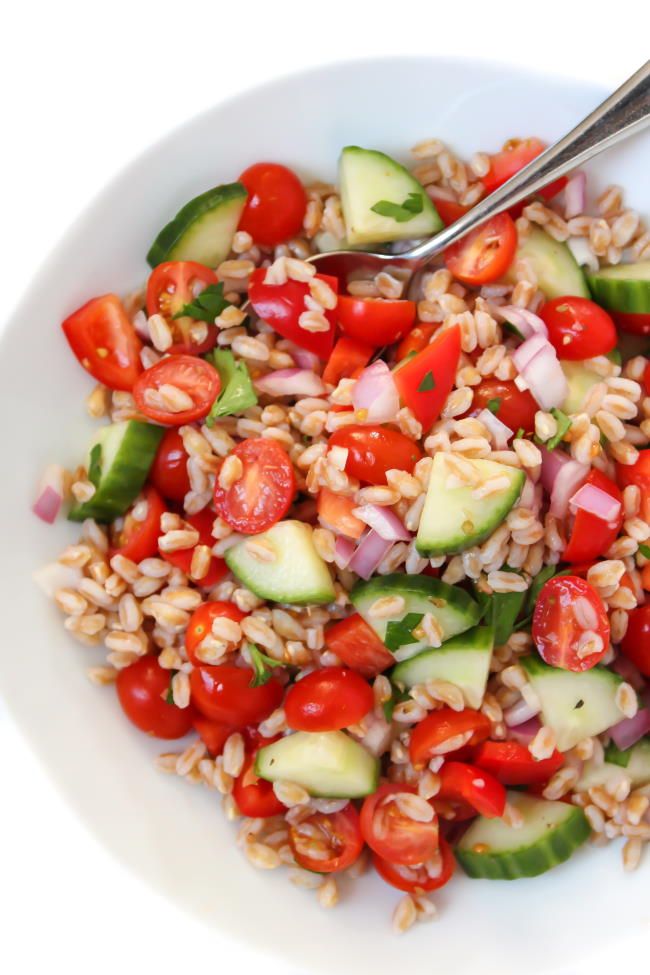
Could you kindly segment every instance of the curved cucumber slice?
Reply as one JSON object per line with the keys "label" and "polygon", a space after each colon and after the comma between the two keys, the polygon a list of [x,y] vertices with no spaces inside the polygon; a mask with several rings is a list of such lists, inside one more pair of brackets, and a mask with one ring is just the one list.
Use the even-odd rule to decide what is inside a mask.
{"label": "curved cucumber slice", "polygon": [[255,763],[255,771],[258,776],[272,782],[284,780],[302,785],[312,796],[328,798],[358,798],[372,793],[377,790],[379,775],[379,760],[371,755],[362,745],[341,731],[321,733],[296,732],[258,750]]}
{"label": "curved cucumber slice", "polygon": [[267,531],[256,536],[270,544],[277,555],[273,562],[263,562],[251,556],[247,550],[245,540],[230,548],[225,555],[225,559],[233,574],[259,597],[278,602],[293,604],[321,604],[330,602],[336,597],[329,569],[314,548],[311,526],[298,521],[288,520],[279,522]]}
{"label": "curved cucumber slice", "polygon": [[398,664],[391,673],[391,681],[408,689],[432,679],[438,679],[448,681],[461,689],[467,706],[476,709],[480,707],[485,692],[494,640],[494,632],[492,628],[478,626],[447,641],[440,647],[427,650]]}
{"label": "curved cucumber slice", "polygon": [[[358,583],[350,594],[351,601],[364,620],[372,627],[399,661],[410,658],[429,646],[425,637],[417,631],[425,612],[431,614],[437,621],[442,630],[443,642],[477,624],[480,617],[479,605],[463,590],[426,576],[413,576],[401,573],[395,573]],[[401,596],[405,607],[392,619],[373,617],[372,606],[378,599],[388,596]]]}
{"label": "curved cucumber slice", "polygon": [[89,501],[74,505],[69,512],[68,518],[73,521],[82,521],[90,517],[102,522],[108,522],[125,513],[142,489],[166,428],[133,420],[129,420],[102,427],[91,443],[87,463],[90,478],[97,489]]}
{"label": "curved cucumber slice", "polygon": [[442,228],[443,224],[431,200],[423,187],[404,167],[382,152],[351,146],[342,149],[339,165],[342,204],[347,239],[350,244],[378,243],[429,236]]}
{"label": "curved cucumber slice", "polygon": [[564,412],[568,414],[581,412],[587,394],[594,385],[601,381],[601,377],[596,373],[588,369],[583,362],[577,361],[561,360],[560,364],[568,382],[569,392],[561,407]]}
{"label": "curved cucumber slice", "polygon": [[618,265],[604,268],[587,276],[588,283],[594,300],[603,307],[614,312],[645,314],[650,313],[650,260],[636,263]]}
{"label": "curved cucumber slice", "polygon": [[226,258],[231,248],[231,243],[247,198],[247,191],[240,182],[215,187],[189,201],[159,233],[147,254],[147,260],[152,268],[167,260],[191,260],[214,268]]}
{"label": "curved cucumber slice", "polygon": [[600,764],[590,761],[585,764],[582,775],[575,788],[582,791],[597,786],[615,786],[624,779],[630,780],[632,788],[636,788],[650,784],[650,738],[646,737],[633,746],[617,756],[619,760],[616,764],[608,759],[608,750],[605,755],[606,761]]}
{"label": "curved cucumber slice", "polygon": [[455,851],[458,861],[469,876],[476,878],[511,880],[539,875],[567,860],[589,837],[591,830],[582,809],[562,802],[548,801],[514,791],[508,793],[508,802],[523,815],[523,825],[517,828],[508,825],[501,819],[487,819],[480,817],[471,825],[458,844]]}
{"label": "curved cucumber slice", "polygon": [[590,297],[584,274],[567,246],[563,243],[555,240],[538,227],[532,227],[526,240],[518,246],[515,259],[506,279],[515,284],[514,269],[517,260],[526,260],[536,275],[539,287],[549,299],[560,296],[575,296]]}
{"label": "curved cucumber slice", "polygon": [[472,486],[448,487],[447,483],[452,474],[447,466],[444,452],[437,452],[434,457],[425,503],[421,518],[416,541],[417,550],[426,557],[460,552],[487,539],[502,522],[516,502],[524,485],[525,473],[521,470],[484,459],[467,460],[475,469],[477,486],[494,477],[507,478],[507,485],[494,493],[482,498],[474,498]]}

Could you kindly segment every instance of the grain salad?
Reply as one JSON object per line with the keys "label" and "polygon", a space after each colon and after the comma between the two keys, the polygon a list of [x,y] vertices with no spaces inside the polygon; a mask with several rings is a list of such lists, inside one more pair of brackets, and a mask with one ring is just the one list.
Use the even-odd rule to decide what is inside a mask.
{"label": "grain salad", "polygon": [[63,334],[94,383],[85,404],[98,429],[75,471],[53,464],[46,470],[32,510],[47,524],[64,514],[79,527],[57,561],[34,573],[76,640],[97,652],[87,674],[96,685],[114,685],[123,713],[138,730],[171,743],[156,759],[159,770],[215,791],[247,862],[262,871],[286,867],[289,880],[329,909],[367,869],[397,890],[392,923],[396,933],[437,917],[433,894],[459,871],[493,880],[536,876],[564,862],[583,844],[620,843],[624,870],[638,868],[650,835],[650,234],[615,185],[592,200],[584,173],[576,172],[461,239],[412,283],[398,265],[345,281],[318,271],[311,256],[347,246],[400,248],[449,224],[542,151],[538,138],[512,139],[496,152],[460,159],[437,138],[413,146],[407,167],[373,149],[343,148],[337,185],[306,183],[284,165],[256,162],[234,182],[202,192],[164,226],[147,255],[152,271],[141,292],[94,297],[63,321]]}

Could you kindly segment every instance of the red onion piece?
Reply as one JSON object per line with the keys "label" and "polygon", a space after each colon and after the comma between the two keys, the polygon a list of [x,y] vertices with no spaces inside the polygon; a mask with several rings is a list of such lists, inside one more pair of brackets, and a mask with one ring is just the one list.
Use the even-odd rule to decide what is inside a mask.
{"label": "red onion piece", "polygon": [[523,744],[528,745],[534,738],[540,729],[541,725],[540,719],[536,716],[523,723],[510,728],[510,733],[509,737]]}
{"label": "red onion piece", "polygon": [[535,334],[539,334],[545,337],[549,337],[547,327],[543,320],[537,315],[527,309],[523,309],[513,305],[505,305],[498,308],[499,317],[513,325],[522,335],[526,340]]}
{"label": "red onion piece", "polygon": [[640,709],[634,717],[624,719],[609,729],[609,733],[617,748],[623,751],[631,747],[647,734],[650,734],[650,707],[645,707]]}
{"label": "red onion piece", "polygon": [[578,237],[571,237],[566,242],[576,262],[580,266],[586,266],[593,274],[599,271],[599,261],[591,248],[588,238]]}
{"label": "red onion piece", "polygon": [[589,472],[589,467],[576,461],[569,459],[558,473],[552,485],[550,509],[551,514],[559,518],[564,518],[568,512],[570,499],[584,482]]}
{"label": "red onion piece", "polygon": [[518,503],[519,505],[536,513],[540,510],[542,502],[542,487],[540,483],[536,484],[528,477],[526,477],[520,498]]}
{"label": "red onion piece", "polygon": [[549,344],[546,336],[539,334],[534,334],[515,349],[512,355],[512,359],[519,373],[524,374],[524,370],[536,355]]}
{"label": "red onion piece", "polygon": [[374,530],[370,530],[361,540],[349,564],[349,568],[365,580],[369,579],[377,567],[392,547],[395,542],[384,539]]}
{"label": "red onion piece", "polygon": [[[568,382],[554,348],[548,341],[544,339],[545,343],[520,371],[534,398],[543,410],[549,410],[553,407],[559,407],[565,400],[569,392]],[[543,337],[536,335],[523,344],[531,343]]]}
{"label": "red onion piece", "polygon": [[292,368],[273,371],[255,380],[254,386],[261,392],[274,396],[319,396],[325,392],[325,386],[321,378],[310,370]]}
{"label": "red onion piece", "polygon": [[382,538],[387,541],[409,541],[412,536],[397,515],[389,508],[378,505],[367,504],[354,509],[354,514],[378,534]]}
{"label": "red onion piece", "polygon": [[586,205],[586,174],[582,171],[576,171],[569,179],[565,188],[565,219],[570,219],[583,213]]}
{"label": "red onion piece", "polygon": [[483,409],[477,414],[477,418],[493,435],[496,448],[500,450],[506,448],[509,440],[513,435],[513,431],[499,419],[489,409]]}
{"label": "red onion piece", "polygon": [[526,723],[539,714],[540,706],[533,706],[522,699],[506,710],[503,715],[506,725],[511,728],[517,727]]}
{"label": "red onion piece", "polygon": [[63,468],[56,464],[52,464],[47,467],[41,480],[37,499],[32,507],[33,513],[46,523],[51,524],[55,521],[61,509],[63,501]]}
{"label": "red onion piece", "polygon": [[45,565],[33,572],[33,579],[46,596],[53,598],[58,590],[65,588],[76,589],[83,576],[82,569],[65,565],[59,562],[54,562]]}
{"label": "red onion piece", "polygon": [[298,367],[312,371],[315,371],[320,365],[320,360],[313,352],[302,348],[292,343],[287,350],[294,360]]}
{"label": "red onion piece", "polygon": [[569,499],[569,508],[574,512],[579,509],[589,513],[608,523],[615,522],[620,513],[622,503],[595,485],[585,484]]}
{"label": "red onion piece", "polygon": [[355,553],[355,544],[348,538],[338,535],[335,542],[334,561],[335,565],[340,569],[346,569]]}
{"label": "red onion piece", "polygon": [[378,360],[371,365],[364,369],[355,384],[352,391],[352,398],[355,411],[363,411],[364,419],[359,422],[380,423],[394,420],[400,407],[399,395],[392,374],[386,363]]}
{"label": "red onion piece", "polygon": [[624,655],[620,654],[611,665],[611,669],[618,674],[637,691],[642,691],[646,685],[644,677],[633,663]]}
{"label": "red onion piece", "polygon": [[557,476],[562,468],[571,461],[571,458],[560,450],[549,451],[543,446],[541,446],[542,460],[541,482],[546,491],[550,496]]}

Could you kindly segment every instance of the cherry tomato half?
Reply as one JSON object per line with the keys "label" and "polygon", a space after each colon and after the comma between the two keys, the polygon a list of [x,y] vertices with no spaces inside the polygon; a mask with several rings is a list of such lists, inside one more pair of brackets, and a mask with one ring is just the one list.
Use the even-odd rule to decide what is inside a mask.
{"label": "cherry tomato half", "polygon": [[622,330],[634,334],[646,336],[650,335],[650,314],[645,313],[625,313],[612,311],[611,313],[617,325]]}
{"label": "cherry tomato half", "polygon": [[369,361],[373,353],[373,347],[367,343],[342,335],[337,341],[330,357],[323,372],[322,378],[324,382],[336,386],[342,377],[351,377],[359,369],[363,368]]}
{"label": "cherry tomato half", "polygon": [[158,553],[158,540],[161,533],[160,520],[166,509],[165,502],[153,486],[145,486],[142,499],[147,505],[145,520],[136,520],[130,511],[125,515],[123,527],[118,531],[111,529],[111,557],[118,554],[137,563]]}
{"label": "cherry tomato half", "polygon": [[234,728],[242,728],[249,724],[257,724],[264,720],[281,703],[283,695],[283,686],[273,677],[266,684],[256,687],[250,686],[255,674],[252,669],[227,663],[216,666],[205,666],[195,667],[190,674],[191,699],[201,713],[212,720],[229,725]]}
{"label": "cherry tomato half", "polygon": [[374,700],[372,689],[366,680],[353,670],[340,667],[327,667],[312,672],[297,682],[288,690],[284,704],[288,727],[300,731],[317,732],[338,730],[357,723],[373,708]]}
{"label": "cherry tomato half", "polygon": [[437,191],[435,186],[429,186],[427,191],[443,223],[447,226],[453,223],[466,213],[470,208],[459,203],[454,200],[447,199]]}
{"label": "cherry tomato half", "polygon": [[650,602],[638,607],[629,612],[627,629],[620,646],[621,650],[626,657],[633,662],[639,671],[646,677],[650,678]]}
{"label": "cherry tomato half", "polygon": [[331,626],[325,631],[325,641],[327,646],[345,664],[365,677],[374,677],[394,664],[394,658],[372,628],[363,619],[359,614],[355,613]]}
{"label": "cherry tomato half", "polygon": [[431,805],[431,819],[427,821],[417,821],[406,814],[399,806],[402,799],[408,801],[408,796],[416,793],[414,787],[400,783],[386,783],[380,786],[375,793],[365,798],[362,806],[360,823],[364,840],[373,851],[387,860],[404,865],[423,863],[433,857],[438,849],[439,840],[438,819]]}
{"label": "cherry tomato half", "polygon": [[414,354],[422,351],[430,342],[434,334],[440,327],[439,323],[420,323],[413,327],[410,331],[402,340],[399,344],[396,351],[396,358],[398,362],[410,357]]}
{"label": "cherry tomato half", "polygon": [[[490,169],[481,179],[487,195],[504,183],[535,158],[546,148],[546,144],[539,139],[533,138],[515,139],[508,140],[501,151],[490,156]],[[568,177],[561,177],[541,189],[537,194],[544,199],[550,199],[562,190],[566,184]]]}
{"label": "cherry tomato half", "polygon": [[[359,857],[364,845],[360,827],[359,814],[351,802],[341,810],[334,813],[317,812],[289,827],[289,843],[298,864],[305,869],[320,873],[333,873],[348,869]],[[305,826],[309,826],[309,836],[305,831]]]}
{"label": "cherry tomato half", "polygon": [[540,591],[533,615],[532,636],[541,657],[548,665],[575,672],[585,671],[596,665],[607,652],[610,635],[610,626],[606,610],[600,597],[592,586],[579,576],[555,576],[546,582]]}
{"label": "cherry tomato half", "polygon": [[478,746],[472,759],[473,764],[489,772],[501,783],[509,786],[545,783],[564,765],[564,756],[556,749],[548,759],[535,760],[526,746],[514,740],[507,741],[486,741]]}
{"label": "cherry tomato half", "polygon": [[254,769],[256,748],[251,752],[247,753],[242,769],[233,786],[233,797],[238,808],[242,815],[253,818],[265,818],[286,813],[286,808],[275,795],[272,783],[258,777]]}
{"label": "cherry tomato half", "polygon": [[161,739],[177,739],[185,736],[192,728],[195,712],[191,706],[182,709],[165,699],[170,688],[171,672],[162,668],[154,655],[148,654],[137,659],[134,663],[119,671],[116,682],[117,695],[123,710],[131,722],[143,732]]}
{"label": "cherry tomato half", "polygon": [[336,311],[338,322],[343,332],[350,337],[377,347],[392,344],[400,339],[414,324],[416,316],[416,302],[407,300],[392,300],[346,296],[339,296]]}
{"label": "cherry tomato half", "polygon": [[[133,387],[133,395],[139,411],[157,423],[169,426],[179,426],[193,422],[206,416],[209,412],[220,391],[221,384],[218,372],[206,360],[186,355],[176,355],[162,359],[141,374]],[[187,405],[176,411],[172,410],[163,396],[168,386],[176,387],[187,401]]]}
{"label": "cherry tomato half", "polygon": [[[206,352],[215,345],[218,331],[214,322],[199,322],[190,316],[175,317],[185,306],[193,301],[199,291],[218,283],[218,279],[214,271],[206,266],[193,261],[170,261],[159,264],[152,272],[148,280],[146,297],[147,313],[150,317],[155,314],[162,315],[171,331],[173,343],[168,350],[170,354],[185,354],[198,356]],[[198,341],[192,337],[192,332],[197,326],[206,332],[205,337]]]}
{"label": "cherry tomato half", "polygon": [[514,258],[517,245],[517,232],[513,219],[506,213],[501,213],[448,247],[445,253],[445,263],[449,271],[459,280],[471,286],[478,286],[498,280],[508,269]]}
{"label": "cherry tomato half", "polygon": [[628,465],[617,463],[616,468],[617,480],[621,488],[633,485],[639,487],[641,500],[641,515],[644,520],[650,522],[650,449],[645,449],[640,451],[637,459],[634,464]]}
{"label": "cherry tomato half", "polygon": [[[199,537],[198,545],[212,547],[215,541],[211,533],[215,514],[210,508],[205,508],[196,514],[187,517],[186,522],[198,531]],[[228,568],[224,560],[213,555],[206,575],[199,578],[192,577],[195,583],[205,589],[210,589],[225,577],[228,572]],[[196,545],[186,549],[179,549],[172,552],[160,552],[161,557],[190,576],[193,555]]]}
{"label": "cherry tomato half", "polygon": [[606,354],[614,349],[617,343],[617,334],[615,325],[610,315],[591,300],[580,297],[555,297],[543,305],[539,313],[547,327],[549,340],[562,359],[578,361]]}
{"label": "cherry tomato half", "polygon": [[302,183],[292,170],[280,164],[269,162],[259,162],[246,169],[238,179],[248,190],[248,198],[239,223],[239,229],[248,232],[256,243],[274,247],[301,232],[307,204],[307,198]]}
{"label": "cherry tomato half", "polygon": [[415,865],[407,866],[394,863],[382,858],[376,854],[373,855],[373,865],[383,880],[397,889],[410,893],[428,892],[439,889],[445,885],[451,878],[455,870],[456,862],[451,848],[442,835],[439,839],[439,851],[426,865]]}
{"label": "cherry tomato half", "polygon": [[[324,311],[324,315],[329,324],[329,330],[312,332],[302,327],[299,323],[300,316],[305,312],[305,299],[310,292],[309,284],[293,280],[289,280],[281,285],[265,283],[266,270],[260,267],[251,274],[249,285],[249,299],[257,315],[271,326],[282,336],[299,346],[312,352],[321,359],[326,360],[330,357],[333,348],[336,328],[336,309]],[[338,280],[333,276],[319,274],[315,276],[327,283],[334,292],[338,293]]]}
{"label": "cherry tomato half", "polygon": [[182,503],[186,494],[190,491],[191,487],[187,467],[189,456],[185,450],[182,438],[177,429],[172,428],[166,431],[161,441],[149,474],[150,480],[164,498]]}
{"label": "cherry tomato half", "polygon": [[212,757],[217,756],[221,754],[226,741],[233,731],[231,727],[200,716],[196,716],[193,723],[194,729],[203,741]]}
{"label": "cherry tomato half", "polygon": [[521,428],[526,432],[534,431],[535,415],[539,407],[529,390],[520,391],[513,380],[484,379],[475,389],[472,404],[472,410],[490,409],[500,420],[514,432]]}
{"label": "cherry tomato half", "polygon": [[461,804],[468,804],[481,815],[487,818],[497,818],[502,816],[505,809],[506,793],[504,786],[488,772],[473,765],[457,761],[446,761],[440,770],[440,790],[435,798],[452,802],[459,800]]}
{"label": "cherry tomato half", "polygon": [[218,478],[215,484],[214,502],[217,514],[235,530],[247,534],[255,534],[267,530],[285,515],[296,493],[295,476],[292,463],[285,449],[275,441],[262,438],[251,438],[241,442],[229,454],[238,458],[244,468],[241,476],[228,488],[221,487]]}
{"label": "cherry tomato half", "polygon": [[411,473],[416,463],[423,456],[417,444],[411,439],[398,431],[377,425],[359,425],[353,424],[341,428],[333,433],[329,440],[329,446],[340,446],[348,449],[348,458],[345,467],[347,473],[363,482],[371,484],[386,484],[386,471],[395,468]]}
{"label": "cherry tomato half", "polygon": [[227,619],[239,623],[245,618],[246,614],[241,611],[234,603],[226,601],[209,601],[200,605],[192,614],[188,623],[185,635],[185,644],[188,657],[194,665],[198,666],[205,663],[197,654],[197,649],[202,642],[212,631],[212,625],[215,619]]}
{"label": "cherry tomato half", "polygon": [[[568,562],[577,563],[591,561],[604,553],[616,539],[623,521],[623,508],[621,503],[620,515],[611,524],[591,513],[578,509],[575,515],[568,544],[563,553],[563,559]],[[622,495],[616,484],[600,471],[596,469],[591,469],[584,483],[599,488],[622,503]]]}
{"label": "cherry tomato half", "polygon": [[143,369],[140,359],[141,342],[119,298],[114,294],[107,294],[90,300],[64,320],[62,327],[71,348],[78,360],[87,372],[110,389],[130,391]]}
{"label": "cherry tomato half", "polygon": [[457,712],[448,707],[444,707],[431,713],[416,725],[412,732],[409,748],[411,762],[416,769],[423,769],[432,757],[455,752],[467,745],[475,745],[488,737],[491,727],[488,718],[480,712],[467,708],[461,712]]}
{"label": "cherry tomato half", "polygon": [[409,407],[423,427],[423,432],[427,433],[438,418],[446,400],[453,387],[461,351],[461,338],[459,325],[455,325],[440,332],[424,349],[398,367],[392,374],[403,404]]}

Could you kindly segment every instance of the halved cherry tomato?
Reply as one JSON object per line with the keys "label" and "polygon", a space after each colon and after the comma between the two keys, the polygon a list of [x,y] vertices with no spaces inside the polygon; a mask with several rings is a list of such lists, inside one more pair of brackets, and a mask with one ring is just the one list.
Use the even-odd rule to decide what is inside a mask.
{"label": "halved cherry tomato", "polygon": [[[197,530],[199,534],[198,545],[213,547],[215,540],[212,535],[212,528],[216,514],[210,508],[204,508],[199,512],[186,518],[187,523]],[[206,575],[193,581],[198,585],[207,589],[212,588],[228,574],[228,568],[224,560],[216,556],[212,556],[209,569]],[[190,548],[176,550],[172,552],[160,552],[161,557],[190,576],[192,559],[195,546]]]}
{"label": "halved cherry tomato", "polygon": [[350,538],[359,539],[368,526],[352,513],[357,504],[351,498],[339,495],[327,488],[321,488],[318,495],[317,509],[320,522],[326,527],[338,534],[344,535]]}
{"label": "halved cherry tomato", "polygon": [[191,489],[187,467],[189,456],[185,450],[182,438],[177,429],[172,428],[167,430],[161,441],[149,474],[149,479],[165,498],[182,503],[185,496]]}
{"label": "halved cherry tomato", "polygon": [[644,676],[650,678],[650,603],[647,603],[630,611],[628,615],[628,623],[626,632],[620,646],[622,652],[637,668]]}
{"label": "halved cherry tomato", "polygon": [[194,728],[206,746],[211,756],[214,757],[221,754],[226,741],[233,732],[232,728],[221,723],[213,721],[203,717],[199,716],[194,719],[193,724]]}
{"label": "halved cherry tomato", "polygon": [[[306,311],[305,298],[309,293],[309,284],[292,280],[281,285],[265,284],[264,279],[267,272],[263,267],[252,272],[249,285],[249,298],[257,315],[270,325],[283,337],[312,352],[325,361],[331,356],[334,342],[337,310],[326,310],[324,314],[330,326],[328,331],[313,332],[299,326],[299,318]],[[332,276],[317,274],[316,276],[327,283],[338,294],[338,279]]]}
{"label": "halved cherry tomato", "polygon": [[507,786],[536,784],[546,782],[564,765],[564,756],[556,749],[548,759],[535,760],[526,746],[516,741],[486,741],[479,745],[472,759],[472,763],[492,774],[498,781]]}
{"label": "halved cherry tomato", "polygon": [[556,350],[560,358],[579,361],[601,355],[605,355],[616,347],[617,341],[616,327],[610,315],[591,300],[580,297],[567,296],[554,298],[543,305],[539,313],[547,327],[549,340]]}
{"label": "halved cherry tomato", "polygon": [[[487,174],[481,178],[486,194],[491,193],[504,183],[535,158],[546,148],[546,144],[537,138],[527,138],[522,140],[516,139],[508,140],[501,151],[490,156],[490,168]],[[568,177],[561,177],[539,191],[538,195],[545,199],[550,199],[562,190],[566,184]]]}
{"label": "halved cherry tomato", "polygon": [[180,708],[167,700],[172,672],[161,667],[156,656],[148,654],[137,659],[134,663],[119,671],[116,682],[116,688],[119,701],[125,714],[134,725],[142,731],[154,737],[165,739],[177,739],[185,736],[192,727],[195,716],[194,707]]}
{"label": "halved cherry tomato", "polygon": [[323,373],[322,378],[325,383],[330,383],[336,386],[342,378],[351,377],[357,369],[362,369],[369,361],[373,353],[373,347],[367,343],[343,336],[337,340]]}
{"label": "halved cherry tomato", "polygon": [[266,684],[256,687],[250,686],[255,674],[252,669],[226,663],[216,666],[205,666],[195,667],[190,674],[191,698],[198,710],[205,716],[215,721],[229,725],[234,728],[242,728],[249,724],[256,724],[264,720],[281,703],[283,695],[283,686],[273,677]]}
{"label": "halved cherry tomato", "polygon": [[285,449],[277,442],[259,437],[244,440],[232,450],[230,456],[235,456],[242,462],[243,474],[227,489],[220,486],[218,478],[215,485],[214,500],[217,514],[235,530],[247,534],[255,534],[267,530],[285,515],[293,500],[296,491],[295,476],[292,463]]}
{"label": "halved cherry tomato", "polygon": [[198,356],[206,352],[215,345],[218,332],[216,325],[212,322],[201,322],[207,330],[206,338],[197,342],[192,338],[191,329],[199,323],[191,316],[175,317],[184,307],[195,299],[197,291],[218,283],[218,279],[214,271],[206,266],[193,261],[168,261],[160,264],[152,271],[147,284],[146,302],[148,315],[161,314],[172,332],[173,343],[167,351],[171,354],[185,354]]}
{"label": "halved cherry tomato", "polygon": [[650,396],[650,363],[649,361],[645,368],[643,382],[645,389],[647,395]]}
{"label": "halved cherry tomato", "polygon": [[608,651],[610,628],[607,612],[599,595],[589,583],[577,576],[555,576],[546,582],[540,591],[533,615],[532,636],[541,657],[548,665],[575,672],[585,671],[596,665]]}
{"label": "halved cherry tomato", "polygon": [[302,184],[296,174],[290,169],[278,163],[261,162],[250,166],[240,175],[239,180],[246,188],[249,195],[239,223],[239,229],[248,232],[256,243],[268,246],[275,246],[296,235],[301,231],[307,205],[307,197]]}
{"label": "halved cherry tomato", "polygon": [[474,390],[472,405],[472,410],[491,409],[499,419],[515,433],[520,427],[526,432],[534,431],[535,415],[539,407],[529,390],[520,391],[513,380],[484,379]]}
{"label": "halved cherry tomato", "polygon": [[617,463],[616,468],[617,481],[622,489],[630,485],[637,486],[640,491],[641,507],[640,511],[642,518],[646,521],[650,521],[650,449],[639,450],[639,455],[634,464],[628,465]]}
{"label": "halved cherry tomato", "polygon": [[397,797],[415,794],[415,788],[407,784],[385,783],[379,786],[375,793],[365,798],[361,811],[361,830],[364,840],[375,853],[391,862],[406,865],[423,863],[435,855],[439,842],[438,820],[432,806],[432,818],[427,822],[416,821],[401,811]]}
{"label": "halved cherry tomato", "polygon": [[[316,812],[298,823],[289,825],[289,842],[297,863],[305,869],[319,873],[334,873],[347,869],[359,858],[364,845],[359,822],[359,814],[351,802],[341,810],[333,813]],[[324,845],[327,856],[323,857],[314,855],[314,838],[300,829],[304,824],[308,825],[311,832],[315,832],[320,854]]]}
{"label": "halved cherry tomato", "polygon": [[423,428],[423,432],[427,433],[438,418],[446,400],[453,387],[461,351],[461,339],[459,325],[454,325],[437,334],[430,344],[395,370],[393,377],[403,404],[411,409]]}
{"label": "halved cherry tomato", "polygon": [[317,732],[339,730],[358,723],[373,708],[374,700],[372,688],[362,676],[353,670],[340,667],[326,667],[310,673],[290,687],[286,695],[284,705],[287,723],[290,728],[300,731]]}
{"label": "halved cherry tomato", "polygon": [[448,200],[435,191],[435,187],[429,187],[427,191],[443,223],[447,226],[455,222],[461,216],[465,214],[470,208],[459,203],[454,200]]}
{"label": "halved cherry tomato", "polygon": [[[218,372],[206,360],[186,355],[176,355],[162,359],[141,374],[133,387],[133,395],[139,411],[157,423],[169,426],[179,426],[193,422],[207,415],[219,393],[221,384]],[[171,385],[188,396],[192,404],[185,409],[174,412],[166,406],[160,395],[160,388]]]}
{"label": "halved cherry tomato", "polygon": [[439,889],[445,885],[451,878],[455,870],[456,862],[451,848],[443,836],[439,837],[439,846],[440,868],[437,874],[434,868],[434,864],[439,858],[435,856],[429,864],[429,869],[423,865],[415,865],[407,866],[394,863],[375,854],[373,856],[373,865],[383,880],[397,889],[410,893],[428,892]]}
{"label": "halved cherry tomato", "polygon": [[440,327],[440,323],[419,323],[405,336],[399,344],[396,351],[396,360],[400,361],[421,351],[429,344],[433,335]]}
{"label": "halved cherry tomato", "polygon": [[84,369],[97,380],[113,390],[131,390],[143,369],[140,359],[141,342],[119,298],[114,294],[107,294],[90,300],[65,319],[61,325],[72,350]]}
{"label": "halved cherry tomato", "polygon": [[423,769],[434,755],[445,755],[449,752],[454,752],[466,745],[475,745],[487,738],[491,729],[490,722],[486,716],[480,712],[467,708],[460,712],[455,711],[448,707],[443,707],[431,713],[416,725],[412,732],[409,748],[411,762],[416,769]]}
{"label": "halved cherry tomato", "polygon": [[[610,524],[590,513],[578,508],[576,512],[568,544],[563,554],[563,559],[568,562],[577,563],[592,560],[603,554],[615,540],[620,530],[624,516],[621,503],[621,510],[617,519]],[[599,488],[622,503],[622,495],[617,485],[597,469],[591,469],[584,483]]]}
{"label": "halved cherry tomato", "polygon": [[221,618],[229,619],[239,624],[246,616],[234,603],[226,601],[210,601],[202,604],[193,612],[188,623],[185,638],[185,644],[188,657],[196,667],[206,662],[199,658],[196,652],[203,639],[211,633],[213,620]]}
{"label": "halved cherry tomato", "polygon": [[440,780],[440,789],[436,798],[453,802],[457,800],[470,805],[481,815],[487,818],[497,818],[502,816],[505,809],[506,793],[504,786],[488,772],[473,765],[456,761],[445,761],[439,772]]}
{"label": "halved cherry tomato", "polygon": [[371,484],[386,484],[386,471],[395,468],[411,473],[416,463],[423,455],[415,442],[398,431],[377,425],[360,425],[352,424],[335,431],[329,439],[329,446],[341,446],[349,450],[345,469],[347,473],[363,482]]}
{"label": "halved cherry tomato", "polygon": [[517,232],[513,219],[506,213],[501,213],[448,247],[444,254],[446,267],[459,281],[472,286],[479,286],[497,280],[505,274],[514,258],[517,246]]}
{"label": "halved cherry tomato", "polygon": [[416,317],[416,305],[414,301],[400,299],[394,300],[354,297],[355,296],[339,296],[336,310],[338,322],[343,332],[350,337],[367,343],[375,347],[392,344],[397,341],[412,327]]}
{"label": "halved cherry tomato", "polygon": [[626,332],[639,335],[650,335],[650,314],[634,313],[625,313],[612,311],[611,313],[618,327]]}
{"label": "halved cherry tomato", "polygon": [[275,795],[272,783],[258,777],[254,770],[255,750],[247,753],[241,773],[234,782],[232,794],[238,809],[242,815],[253,818],[265,818],[286,813],[286,808]]}
{"label": "halved cherry tomato", "polygon": [[123,527],[119,531],[111,529],[111,557],[118,554],[137,563],[146,558],[156,555],[158,551],[158,539],[161,533],[160,526],[160,520],[166,509],[165,503],[154,487],[146,486],[143,492],[143,498],[147,505],[147,511],[144,520],[135,520],[130,511],[125,515]]}
{"label": "halved cherry tomato", "polygon": [[325,630],[325,641],[327,646],[343,663],[352,668],[365,677],[374,677],[394,664],[394,658],[372,628],[363,619],[359,614],[355,613],[349,617],[334,624]]}

